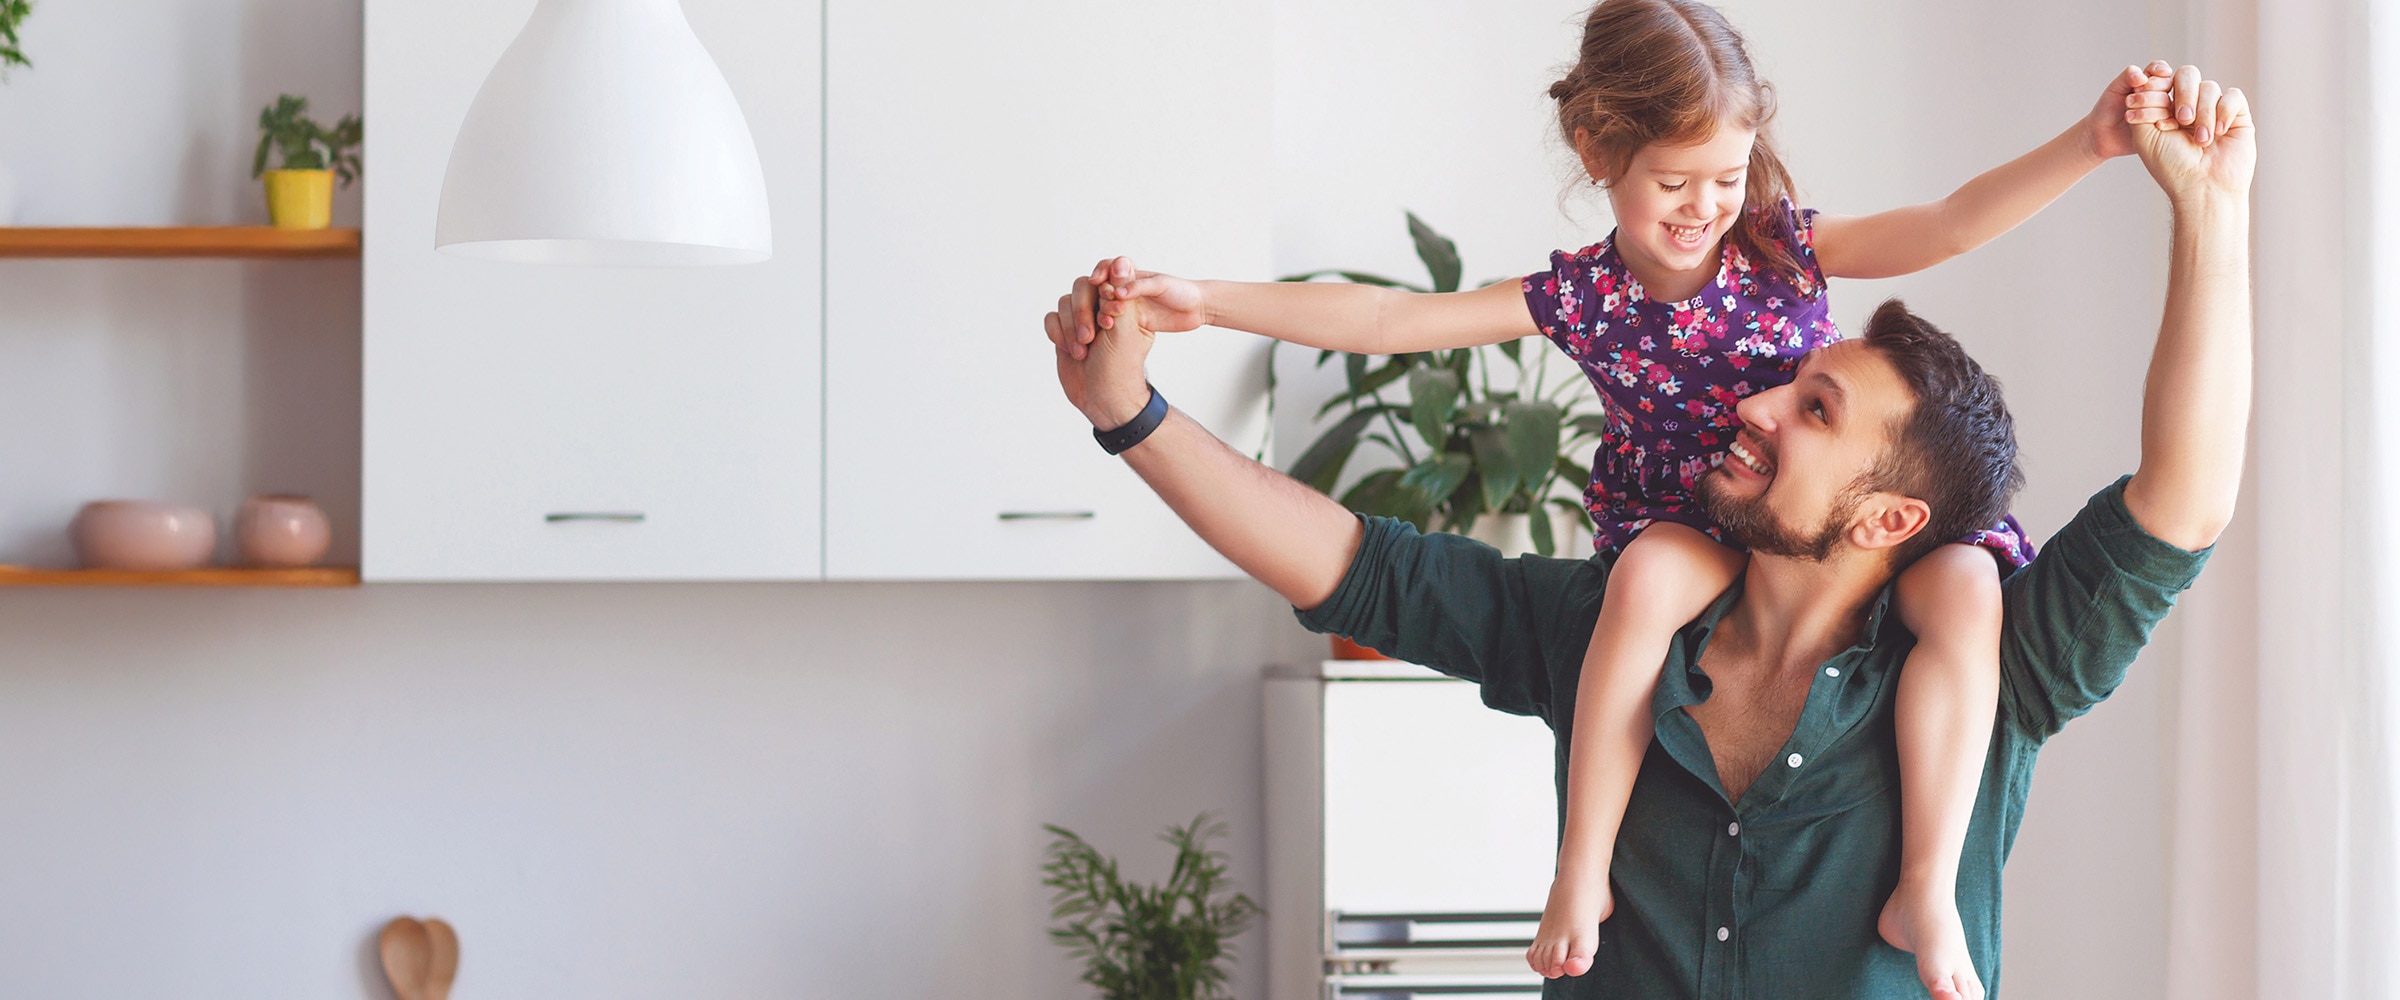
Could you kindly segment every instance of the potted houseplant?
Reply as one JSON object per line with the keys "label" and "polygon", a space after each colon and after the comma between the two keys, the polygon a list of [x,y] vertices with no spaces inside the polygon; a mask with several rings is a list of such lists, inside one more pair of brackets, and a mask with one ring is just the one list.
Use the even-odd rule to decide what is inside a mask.
{"label": "potted houseplant", "polygon": [[[307,116],[307,99],[286,94],[261,112],[259,123],[261,134],[254,158],[253,179],[263,177],[270,215],[275,227],[289,229],[323,229],[330,225],[335,180],[348,187],[363,169],[355,149],[363,140],[363,126],[356,115],[345,115],[330,130]],[[267,166],[271,150],[280,154],[280,169],[269,170]]]}
{"label": "potted houseplant", "polygon": [[[18,29],[33,7],[30,0],[0,0],[0,81],[4,81],[10,68],[30,68],[31,64],[21,47]],[[14,177],[4,162],[0,162],[0,225],[13,225],[18,195]]]}
{"label": "potted houseplant", "polygon": [[1049,937],[1086,963],[1082,981],[1098,989],[1104,1000],[1215,1000],[1228,996],[1225,964],[1231,960],[1230,942],[1264,911],[1244,894],[1229,892],[1224,853],[1207,848],[1207,842],[1225,833],[1205,812],[1185,826],[1168,828],[1159,838],[1176,848],[1176,861],[1167,882],[1153,886],[1122,880],[1116,863],[1074,833],[1056,825],[1044,825],[1054,838],[1044,863],[1042,884],[1054,890]]}
{"label": "potted houseplant", "polygon": [[[1584,460],[1600,437],[1605,421],[1578,379],[1556,376],[1544,362],[1547,348],[1535,337],[1483,347],[1388,356],[1321,351],[1317,366],[1341,359],[1346,388],[1322,406],[1315,417],[1333,422],[1295,459],[1289,474],[1359,512],[1410,521],[1421,530],[1444,530],[1477,536],[1506,550],[1552,555],[1560,550],[1556,517],[1578,524],[1585,515],[1578,497],[1590,474]],[[1325,270],[1287,276],[1284,281],[1340,280],[1422,292],[1456,292],[1464,272],[1454,243],[1408,212],[1407,225],[1430,283],[1418,284],[1359,271]],[[1342,489],[1346,471],[1363,455],[1383,460]],[[1372,654],[1336,640],[1337,659]]]}

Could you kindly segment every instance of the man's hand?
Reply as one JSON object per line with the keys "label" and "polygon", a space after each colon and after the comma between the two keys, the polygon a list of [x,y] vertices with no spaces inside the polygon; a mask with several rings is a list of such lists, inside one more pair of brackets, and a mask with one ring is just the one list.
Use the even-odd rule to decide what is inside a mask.
{"label": "man's hand", "polygon": [[2146,67],[2128,66],[2112,79],[2084,121],[2085,144],[2092,154],[2102,159],[2134,154],[2135,150],[2132,133],[2139,96],[2152,93],[2165,94],[2173,82],[2173,68],[2163,61],[2154,61]]}
{"label": "man's hand", "polygon": [[1096,329],[1095,314],[1099,298],[1091,277],[1078,277],[1069,294],[1060,298],[1056,311],[1046,314],[1043,325],[1056,353],[1059,381],[1069,401],[1099,430],[1119,428],[1134,419],[1148,403],[1149,394],[1144,365],[1155,335],[1137,322],[1113,322],[1105,329]]}
{"label": "man's hand", "polygon": [[2165,92],[2147,91],[2131,95],[2128,120],[2138,125],[2133,131],[2135,148],[2152,175],[2178,204],[2190,198],[2212,194],[2247,199],[2257,154],[2246,96],[2238,89],[2222,88],[2216,81],[2203,79],[2197,67],[2185,66],[2176,71],[2171,89]]}
{"label": "man's hand", "polygon": [[1131,316],[1136,324],[1153,333],[1190,331],[1210,322],[1205,295],[1199,283],[1159,273],[1138,271],[1129,258],[1120,256],[1098,262],[1087,280],[1100,299],[1097,313],[1086,309],[1065,327],[1064,351],[1078,360],[1100,330],[1112,328],[1123,317]]}
{"label": "man's hand", "polygon": [[2145,107],[2134,133],[2137,152],[2174,206],[2166,307],[2144,390],[2140,464],[2125,492],[2125,502],[2137,521],[2154,536],[2189,551],[2212,545],[2232,518],[2239,489],[2250,406],[2252,359],[2248,203],[2255,159],[2254,129],[2244,95],[2222,88],[2189,66],[2179,69],[2167,98]]}

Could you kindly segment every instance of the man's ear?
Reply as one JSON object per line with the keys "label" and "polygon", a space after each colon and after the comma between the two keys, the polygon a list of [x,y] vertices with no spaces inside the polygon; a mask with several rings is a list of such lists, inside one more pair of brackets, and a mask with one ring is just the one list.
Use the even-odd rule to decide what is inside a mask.
{"label": "man's ear", "polygon": [[1930,521],[1930,507],[1923,500],[1887,492],[1879,492],[1868,497],[1860,505],[1848,531],[1849,541],[1858,548],[1873,551],[1885,550],[1899,546],[1927,528]]}

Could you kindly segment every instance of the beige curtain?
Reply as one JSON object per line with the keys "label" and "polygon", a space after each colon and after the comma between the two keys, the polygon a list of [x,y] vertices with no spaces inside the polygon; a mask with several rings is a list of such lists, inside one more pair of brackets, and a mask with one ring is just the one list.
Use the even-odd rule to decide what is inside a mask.
{"label": "beige curtain", "polygon": [[2400,996],[2400,938],[2395,727],[2400,725],[2394,664],[2400,664],[2400,28],[2400,0],[2199,0],[2177,11],[2190,56],[2250,92],[2263,120],[2255,222],[2259,326],[2258,392],[2248,502],[2182,620],[2180,665],[2169,694],[2169,974],[2163,995],[2179,998],[2298,997],[2367,1000]]}

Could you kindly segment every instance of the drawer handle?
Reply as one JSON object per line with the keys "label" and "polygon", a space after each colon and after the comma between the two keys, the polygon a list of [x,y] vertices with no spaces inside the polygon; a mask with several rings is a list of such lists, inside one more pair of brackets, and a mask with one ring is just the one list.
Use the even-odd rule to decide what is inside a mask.
{"label": "drawer handle", "polygon": [[642,512],[554,512],[545,515],[545,523],[582,522],[641,523],[646,521],[646,514]]}
{"label": "drawer handle", "polygon": [[1096,519],[1096,512],[1087,510],[1080,511],[1006,511],[998,513],[998,519],[1003,522],[1022,521],[1084,521]]}

